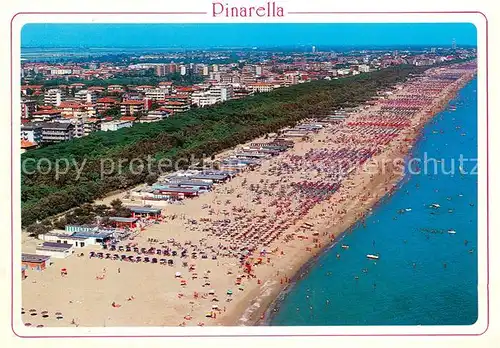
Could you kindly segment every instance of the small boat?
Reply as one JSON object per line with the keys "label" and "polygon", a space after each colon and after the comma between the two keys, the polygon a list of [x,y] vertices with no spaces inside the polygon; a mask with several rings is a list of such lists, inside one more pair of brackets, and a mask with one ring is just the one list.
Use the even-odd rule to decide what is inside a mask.
{"label": "small boat", "polygon": [[365,256],[368,257],[366,258],[378,260],[379,259],[379,255],[369,254]]}
{"label": "small boat", "polygon": [[451,230],[451,229],[447,231],[449,234],[456,234],[456,231],[455,230]]}
{"label": "small boat", "polygon": [[434,203],[429,206],[432,208],[436,208],[434,209],[440,208],[440,205],[436,203]]}
{"label": "small boat", "polygon": [[408,212],[412,210],[411,208],[406,208],[405,211]]}
{"label": "small boat", "polygon": [[340,246],[344,249],[349,249],[349,245],[342,244],[344,245]]}

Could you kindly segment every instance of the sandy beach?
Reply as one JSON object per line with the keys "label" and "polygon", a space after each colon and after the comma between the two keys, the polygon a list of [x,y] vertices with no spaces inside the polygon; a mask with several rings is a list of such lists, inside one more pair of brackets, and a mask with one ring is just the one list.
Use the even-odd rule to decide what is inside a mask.
{"label": "sandy beach", "polygon": [[[403,175],[394,159],[405,159],[418,137],[422,127],[453,98],[457,91],[474,76],[475,70],[458,65],[427,70],[425,76],[410,80],[376,102],[359,107],[344,120],[328,124],[305,140],[297,140],[293,148],[277,156],[264,160],[253,170],[244,171],[225,184],[219,184],[213,190],[193,199],[186,199],[180,204],[162,205],[164,220],[148,226],[133,239],[121,243],[140,247],[186,251],[185,257],[176,256],[172,265],[123,262],[110,259],[89,258],[89,251],[102,251],[97,247],[78,248],[74,255],[64,259],[53,259],[53,264],[42,272],[29,271],[22,285],[23,321],[32,325],[93,327],[132,326],[170,326],[253,325],[267,321],[269,306],[285,288],[291,285],[301,267],[328,247],[357,221],[363,218],[381,198],[391,193]],[[23,236],[23,252],[33,253],[39,240]],[[127,198],[127,193],[112,195],[127,204],[136,205],[140,203]],[[230,155],[234,149],[217,155],[217,159]],[[242,247],[254,252],[242,256]],[[61,268],[67,268],[68,275],[61,276]],[[264,142],[264,137],[248,143]],[[442,78],[451,75],[459,77],[455,79]],[[126,251],[119,254],[136,255]],[[247,272],[246,262],[252,269]]]}

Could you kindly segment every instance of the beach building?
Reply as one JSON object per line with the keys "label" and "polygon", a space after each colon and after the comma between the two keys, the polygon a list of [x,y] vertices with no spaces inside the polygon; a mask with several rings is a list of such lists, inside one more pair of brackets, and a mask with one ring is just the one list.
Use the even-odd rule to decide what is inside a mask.
{"label": "beach building", "polygon": [[48,242],[44,242],[36,247],[36,254],[41,255],[48,256],[56,258],[65,258],[71,255],[74,251],[74,245],[66,243]]}
{"label": "beach building", "polygon": [[170,187],[166,186],[162,186],[157,188],[153,190],[153,199],[158,200],[166,200],[175,199],[180,200],[186,197],[195,197],[199,195],[200,191],[199,189],[192,188]]}
{"label": "beach building", "polygon": [[210,182],[215,183],[222,183],[226,182],[229,178],[229,176],[228,175],[220,174],[195,174],[188,177],[192,180],[198,180]]}
{"label": "beach building", "polygon": [[161,209],[157,208],[154,208],[150,206],[129,206],[127,207],[132,213],[132,217],[157,219],[161,217]]}
{"label": "beach building", "polygon": [[240,152],[235,154],[235,157],[240,158],[251,158],[264,159],[269,157],[269,154],[266,154],[259,151],[246,151],[244,152]]}
{"label": "beach building", "polygon": [[21,257],[22,265],[23,270],[32,270],[41,271],[45,270],[50,263],[50,256],[43,255],[39,255],[23,253]]}
{"label": "beach building", "polygon": [[117,237],[125,231],[119,229],[113,228],[104,228],[99,226],[93,225],[66,225],[65,230],[65,234],[74,238],[79,238],[83,241],[84,245],[80,244],[80,247],[91,245],[96,245],[104,243],[111,239]]}
{"label": "beach building", "polygon": [[167,182],[160,183],[153,185],[153,188],[156,188],[160,186],[174,187],[185,188],[190,188],[197,189],[200,191],[209,191],[213,188],[213,183],[193,180],[187,180],[183,178],[174,178]]}
{"label": "beach building", "polygon": [[63,234],[59,233],[45,233],[47,234],[40,235],[39,238],[44,241],[47,242],[58,243],[74,245],[76,247],[82,247],[86,246],[86,239],[83,237],[76,237],[72,235]]}
{"label": "beach building", "polygon": [[139,219],[140,218],[134,217],[110,217],[109,220],[113,222],[113,225],[117,228],[127,228],[132,229],[137,227],[137,223]]}

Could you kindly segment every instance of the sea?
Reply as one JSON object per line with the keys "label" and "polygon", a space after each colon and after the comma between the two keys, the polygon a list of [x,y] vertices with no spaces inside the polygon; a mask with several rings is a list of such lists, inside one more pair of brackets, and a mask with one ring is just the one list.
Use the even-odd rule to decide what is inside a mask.
{"label": "sea", "polygon": [[[364,221],[343,235],[342,239],[315,260],[305,275],[296,281],[287,293],[283,293],[269,324],[278,326],[367,325],[472,325],[478,319],[478,281],[477,240],[478,229],[477,194],[477,175],[473,172],[477,156],[477,80],[474,79],[462,88],[449,104],[457,108],[453,111],[448,107],[427,124],[407,161],[413,173],[408,170],[395,193],[383,200]],[[421,165],[410,165],[410,158],[421,159]],[[379,255],[379,260],[368,259],[367,254]],[[460,167],[460,156],[467,160]],[[426,157],[427,167],[423,162]]]}

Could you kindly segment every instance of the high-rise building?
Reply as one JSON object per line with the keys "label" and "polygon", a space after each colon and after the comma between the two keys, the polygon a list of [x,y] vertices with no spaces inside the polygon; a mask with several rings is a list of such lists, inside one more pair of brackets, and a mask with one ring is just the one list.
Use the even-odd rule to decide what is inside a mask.
{"label": "high-rise building", "polygon": [[96,103],[97,98],[95,93],[92,92],[87,90],[81,90],[75,93],[75,101],[79,102],[83,104],[88,103],[88,104],[92,104]]}
{"label": "high-rise building", "polygon": [[157,76],[165,76],[167,71],[165,70],[167,70],[165,65],[158,65],[156,66],[155,67],[155,72]]}
{"label": "high-rise building", "polygon": [[453,37],[452,44],[452,49],[455,50],[457,48],[456,43],[455,37],[454,39]]}
{"label": "high-rise building", "polygon": [[312,53],[316,53],[316,46],[312,46]]}
{"label": "high-rise building", "polygon": [[49,89],[44,95],[44,104],[47,105],[59,106],[63,100],[63,94],[61,90],[59,89]]}

